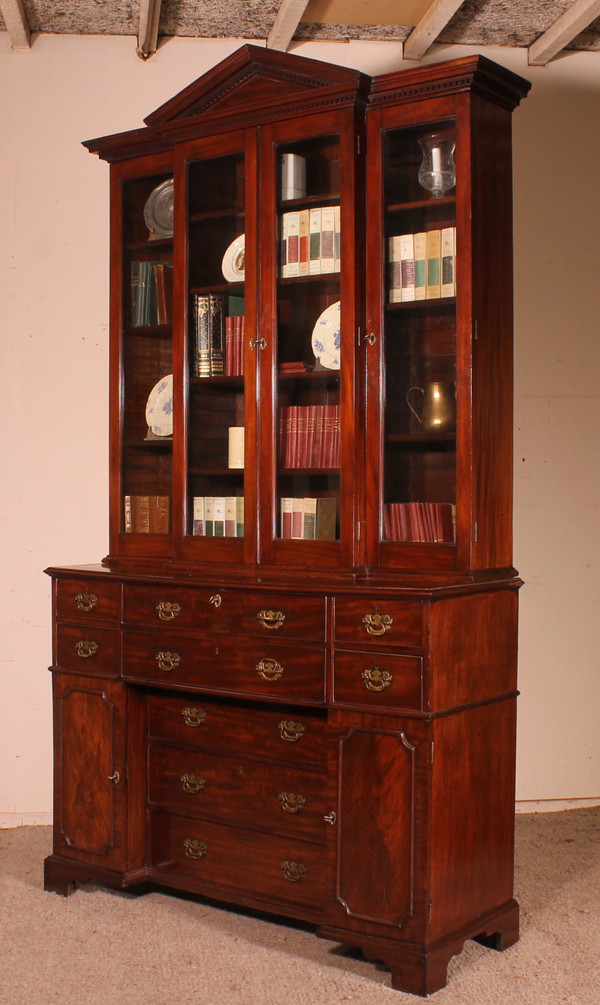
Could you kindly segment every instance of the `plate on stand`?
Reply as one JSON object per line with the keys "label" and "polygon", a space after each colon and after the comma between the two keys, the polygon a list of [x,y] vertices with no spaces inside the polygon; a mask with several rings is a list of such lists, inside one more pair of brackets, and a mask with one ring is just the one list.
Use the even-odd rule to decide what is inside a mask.
{"label": "plate on stand", "polygon": [[145,415],[152,437],[169,437],[173,435],[173,374],[168,374],[160,379],[153,388],[148,398]]}
{"label": "plate on stand", "polygon": [[312,349],[319,364],[326,369],[336,370],[340,369],[341,321],[341,302],[337,301],[322,312],[314,326],[311,341]]}

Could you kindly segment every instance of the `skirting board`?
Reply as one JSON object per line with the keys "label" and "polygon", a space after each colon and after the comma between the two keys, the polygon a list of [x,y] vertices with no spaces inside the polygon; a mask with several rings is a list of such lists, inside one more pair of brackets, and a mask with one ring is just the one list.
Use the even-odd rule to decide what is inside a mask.
{"label": "skirting board", "polygon": [[[516,813],[535,813],[556,812],[600,805],[600,796],[589,798],[536,800],[521,800],[516,802]],[[52,826],[53,818],[52,812],[43,812],[41,813],[0,813],[0,829],[15,828],[25,826]]]}

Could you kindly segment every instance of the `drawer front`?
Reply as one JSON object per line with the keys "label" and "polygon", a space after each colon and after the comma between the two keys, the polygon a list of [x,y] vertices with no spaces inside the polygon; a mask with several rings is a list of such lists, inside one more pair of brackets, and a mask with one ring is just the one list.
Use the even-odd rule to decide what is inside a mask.
{"label": "drawer front", "polygon": [[422,706],[422,661],[421,657],[390,655],[382,652],[336,651],[334,657],[334,701],[362,705],[372,709],[385,707],[403,709],[420,710]]}
{"label": "drawer front", "polygon": [[337,641],[363,644],[368,640],[369,644],[399,647],[420,647],[422,643],[422,603],[418,601],[389,600],[375,597],[366,596],[362,599],[336,598],[335,605],[335,637]]}
{"label": "drawer front", "polygon": [[166,583],[158,586],[138,586],[126,585],[124,589],[124,619],[126,623],[149,626],[170,624],[178,629],[193,629],[211,632],[269,638],[284,638],[319,641],[325,638],[325,598],[285,594],[277,595],[173,586]]}
{"label": "drawer front", "polygon": [[57,581],[56,606],[58,620],[71,622],[76,621],[90,622],[99,621],[120,621],[121,584],[113,581],[61,580]]}
{"label": "drawer front", "polygon": [[195,746],[203,749],[246,754],[251,750],[265,758],[288,764],[326,769],[326,716],[294,708],[274,709],[240,707],[235,704],[223,705],[196,694],[183,697],[148,695],[148,712],[149,734],[151,739]]}
{"label": "drawer front", "polygon": [[325,891],[325,851],[322,846],[292,839],[154,811],[151,816],[151,864],[154,874],[168,879],[169,874],[192,879],[208,891],[229,890],[242,897],[253,897],[267,904],[295,904],[320,912],[323,906]]}
{"label": "drawer front", "polygon": [[247,759],[242,756],[217,755],[206,752],[151,745],[149,752],[149,788],[150,804],[185,816],[208,817],[219,821],[257,828],[284,835],[325,843],[325,799],[326,775],[281,765]]}
{"label": "drawer front", "polygon": [[103,674],[117,677],[120,673],[120,638],[118,630],[90,625],[75,625],[57,624],[55,664],[61,668],[87,674]]}
{"label": "drawer front", "polygon": [[222,642],[174,633],[148,633],[125,631],[123,645],[123,674],[126,679],[170,685],[181,685],[234,694],[249,694],[266,698],[276,697],[320,702],[324,700],[325,650],[263,642],[259,643],[245,641],[234,643]]}

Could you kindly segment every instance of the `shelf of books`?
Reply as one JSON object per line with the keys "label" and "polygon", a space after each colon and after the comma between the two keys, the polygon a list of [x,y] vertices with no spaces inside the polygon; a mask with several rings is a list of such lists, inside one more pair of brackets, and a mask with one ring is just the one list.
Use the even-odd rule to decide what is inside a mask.
{"label": "shelf of books", "polygon": [[123,369],[122,398],[121,483],[122,501],[120,530],[126,534],[169,535],[171,531],[173,407],[173,352],[172,329],[173,305],[173,173],[130,179],[124,183],[122,221],[124,251],[122,285]]}
{"label": "shelf of books", "polygon": [[454,131],[452,122],[440,122],[389,131],[385,132],[384,233],[386,262],[385,353],[385,402],[383,420],[383,501],[381,525],[381,541],[414,545],[453,545],[455,541],[456,493],[456,226]]}

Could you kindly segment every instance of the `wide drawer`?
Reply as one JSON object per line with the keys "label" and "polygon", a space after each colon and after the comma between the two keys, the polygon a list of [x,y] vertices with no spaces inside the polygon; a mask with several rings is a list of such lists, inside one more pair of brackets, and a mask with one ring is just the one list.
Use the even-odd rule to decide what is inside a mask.
{"label": "wide drawer", "polygon": [[56,641],[55,664],[61,668],[87,674],[99,674],[120,676],[120,638],[118,629],[95,626],[57,624]]}
{"label": "wide drawer", "polygon": [[211,754],[205,751],[177,749],[153,744],[149,750],[149,797],[151,806],[167,809],[186,816],[202,817],[324,843],[326,825],[324,819],[327,810],[325,798],[326,777],[323,773],[305,771],[289,766],[232,756]]}
{"label": "wide drawer", "polygon": [[422,603],[418,601],[406,601],[365,596],[362,600],[342,597],[335,600],[335,641],[362,643],[389,645],[397,647],[420,647],[422,643]]}
{"label": "wide drawer", "polygon": [[325,892],[325,854],[322,846],[292,839],[154,811],[151,816],[151,865],[153,877],[188,877],[202,889],[218,895],[220,891],[230,891],[241,900],[254,899],[275,907],[278,903],[296,905],[318,911],[322,910]]}
{"label": "wide drawer", "polygon": [[264,708],[260,706],[246,707],[233,702],[226,705],[196,694],[181,697],[156,695],[148,695],[148,731],[151,739],[188,744],[205,749],[246,754],[251,750],[253,755],[285,763],[326,769],[326,714],[294,708]]}
{"label": "wide drawer", "polygon": [[252,641],[220,642],[216,645],[214,640],[189,635],[161,632],[139,632],[125,631],[123,642],[123,677],[131,680],[192,687],[213,691],[319,702],[324,700],[325,654],[324,649],[314,649],[265,641],[260,643]]}
{"label": "wide drawer", "polygon": [[101,621],[120,621],[121,583],[108,580],[104,581],[71,579],[59,579],[57,583],[56,600],[56,611],[58,619],[64,621],[82,621],[86,622]]}
{"label": "wide drawer", "polygon": [[323,597],[283,594],[267,594],[251,592],[173,586],[165,584],[143,586],[124,585],[124,619],[126,623],[149,626],[170,624],[179,629],[191,629],[228,634],[321,641],[325,636],[325,602]]}
{"label": "wide drawer", "polygon": [[371,709],[380,707],[419,710],[422,706],[422,658],[414,656],[390,655],[384,652],[379,653],[354,651],[336,651],[334,655],[334,701],[363,705]]}

